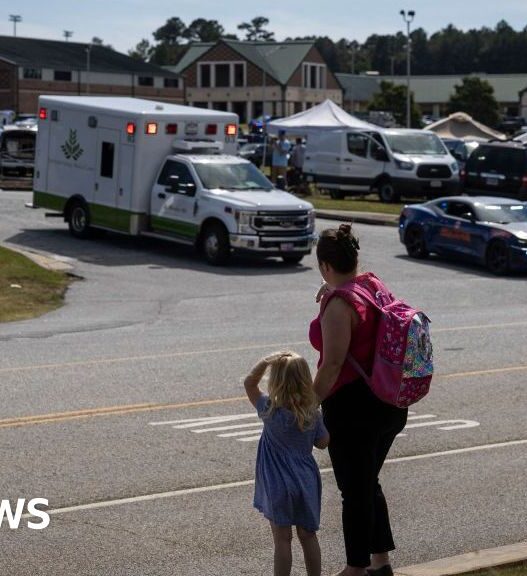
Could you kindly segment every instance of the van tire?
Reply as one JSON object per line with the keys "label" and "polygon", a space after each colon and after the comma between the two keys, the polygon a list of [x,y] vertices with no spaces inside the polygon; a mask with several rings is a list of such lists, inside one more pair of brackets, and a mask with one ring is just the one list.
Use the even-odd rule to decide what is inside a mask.
{"label": "van tire", "polygon": [[408,254],[411,258],[422,259],[426,258],[429,254],[426,244],[424,232],[420,226],[412,225],[407,230],[405,234],[404,243]]}
{"label": "van tire", "polygon": [[338,200],[343,200],[345,197],[345,192],[341,190],[335,189],[329,189],[329,194],[331,198],[331,199]]}
{"label": "van tire", "polygon": [[89,237],[92,231],[90,225],[90,215],[88,205],[84,201],[79,199],[72,202],[68,209],[67,218],[69,230],[72,235],[77,238],[84,239]]}
{"label": "van tire", "polygon": [[231,252],[230,247],[229,235],[224,225],[218,222],[214,222],[207,225],[202,234],[201,243],[201,248],[207,262],[213,265],[217,266],[225,264],[229,258]]}
{"label": "van tire", "polygon": [[378,195],[381,202],[387,203],[391,203],[396,202],[400,199],[400,195],[397,191],[392,181],[388,178],[384,178],[379,181],[377,185]]}

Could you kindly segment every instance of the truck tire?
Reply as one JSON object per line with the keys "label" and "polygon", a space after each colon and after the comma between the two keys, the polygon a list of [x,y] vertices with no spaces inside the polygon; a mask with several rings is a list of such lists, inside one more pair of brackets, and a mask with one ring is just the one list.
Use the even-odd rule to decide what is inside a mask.
{"label": "truck tire", "polygon": [[230,245],[228,232],[222,224],[218,223],[212,223],[207,225],[202,235],[201,247],[206,260],[211,264],[216,266],[225,264],[230,255]]}
{"label": "truck tire", "polygon": [[329,194],[331,198],[337,200],[341,200],[345,198],[345,192],[341,190],[335,189],[329,189]]}
{"label": "truck tire", "polygon": [[301,254],[299,255],[283,255],[282,258],[283,262],[288,265],[295,265],[300,263],[304,256],[305,255]]}
{"label": "truck tire", "polygon": [[397,191],[392,181],[388,178],[383,178],[377,185],[379,199],[385,203],[392,203],[397,201],[400,199],[400,195]]}
{"label": "truck tire", "polygon": [[74,237],[84,239],[89,237],[91,233],[89,209],[86,203],[80,200],[73,201],[68,210],[68,218],[67,216],[69,231]]}

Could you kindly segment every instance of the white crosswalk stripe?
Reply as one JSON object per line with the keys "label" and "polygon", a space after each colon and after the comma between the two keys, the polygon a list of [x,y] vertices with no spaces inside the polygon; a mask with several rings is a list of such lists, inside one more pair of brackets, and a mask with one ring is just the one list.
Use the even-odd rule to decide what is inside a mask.
{"label": "white crosswalk stripe", "polygon": [[[167,425],[179,430],[187,430],[196,434],[215,433],[218,438],[229,438],[241,442],[254,442],[260,440],[263,424],[255,412],[230,415],[190,418],[166,421],[150,422],[151,426],[160,426]],[[410,429],[430,427],[445,431],[458,430],[476,427],[480,425],[478,421],[461,419],[438,420],[435,414],[419,414],[409,410],[408,422],[404,430],[396,437],[401,438],[407,437]]]}

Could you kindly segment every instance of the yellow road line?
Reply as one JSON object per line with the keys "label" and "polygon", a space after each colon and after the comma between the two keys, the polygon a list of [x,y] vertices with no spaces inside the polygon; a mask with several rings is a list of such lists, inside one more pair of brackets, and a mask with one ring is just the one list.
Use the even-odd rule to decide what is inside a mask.
{"label": "yellow road line", "polygon": [[[244,395],[229,398],[192,401],[184,403],[151,403],[105,407],[39,415],[17,417],[0,420],[0,428],[12,428],[38,424],[53,423],[102,416],[115,416],[134,413],[172,409],[181,409],[202,406],[208,406],[239,402],[247,399]],[[436,375],[436,379],[448,379],[487,375],[527,370],[527,365],[510,367]]]}
{"label": "yellow road line", "polygon": [[53,423],[85,418],[89,418],[99,416],[111,416],[134,413],[149,411],[156,411],[170,409],[179,409],[191,407],[216,405],[241,401],[246,400],[246,396],[229,398],[197,401],[182,403],[148,404],[128,405],[90,409],[66,412],[12,418],[0,420],[0,428],[10,428],[19,427],[37,424]]}

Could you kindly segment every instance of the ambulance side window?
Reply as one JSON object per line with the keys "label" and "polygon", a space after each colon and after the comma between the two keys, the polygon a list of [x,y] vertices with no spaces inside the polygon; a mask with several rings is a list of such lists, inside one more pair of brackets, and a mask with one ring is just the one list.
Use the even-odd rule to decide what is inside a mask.
{"label": "ambulance side window", "polygon": [[170,176],[178,176],[180,184],[194,184],[194,180],[187,166],[179,162],[171,160],[168,160],[165,164],[158,179],[158,184],[166,186],[170,185]]}
{"label": "ambulance side window", "polygon": [[104,142],[103,140],[101,151],[101,164],[100,173],[101,177],[109,178],[113,178],[114,160],[115,147],[114,143],[110,142]]}

